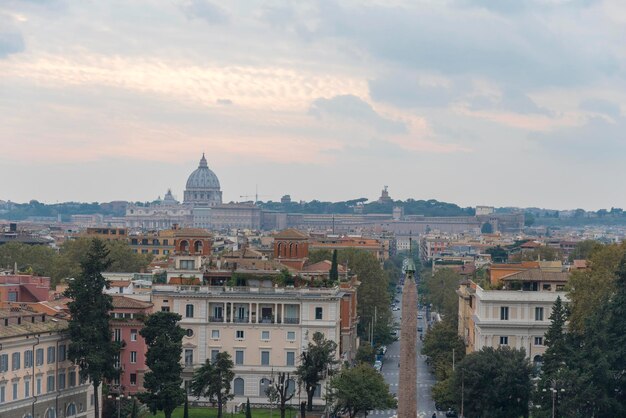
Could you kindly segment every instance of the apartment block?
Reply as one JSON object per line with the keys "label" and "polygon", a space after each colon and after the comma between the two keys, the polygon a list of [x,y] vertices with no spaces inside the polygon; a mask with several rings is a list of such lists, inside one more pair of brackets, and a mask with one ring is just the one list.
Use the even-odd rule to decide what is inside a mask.
{"label": "apartment block", "polygon": [[81,380],[77,366],[67,359],[69,343],[66,333],[67,321],[38,313],[13,308],[0,310],[0,417],[36,418],[81,417],[93,416],[94,404],[93,387],[89,382]]}

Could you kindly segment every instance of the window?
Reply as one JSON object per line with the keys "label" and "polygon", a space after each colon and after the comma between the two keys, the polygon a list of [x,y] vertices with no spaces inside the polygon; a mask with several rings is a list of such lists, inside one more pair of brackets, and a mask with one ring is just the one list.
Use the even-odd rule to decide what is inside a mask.
{"label": "window", "polygon": [[192,338],[194,334],[193,329],[189,328],[190,329],[186,329],[186,336],[190,338],[191,336]]}
{"label": "window", "polygon": [[500,336],[500,344],[501,346],[505,346],[508,345],[508,336]]}
{"label": "window", "polygon": [[47,378],[47,392],[53,392],[55,389],[55,376],[53,375],[49,375]]}
{"label": "window", "polygon": [[121,341],[121,329],[114,329],[114,341],[119,342]]}
{"label": "window", "polygon": [[212,330],[211,333],[211,338],[214,339],[219,339],[220,337],[220,331],[218,330]]}
{"label": "window", "polygon": [[295,331],[288,331],[287,334],[287,340],[290,341],[295,341],[296,337],[296,335]]}
{"label": "window", "polygon": [[18,383],[13,383],[12,386],[12,398],[13,400],[17,400],[18,398]]}
{"label": "window", "polygon": [[186,307],[186,317],[188,318],[192,318],[194,315],[194,305],[190,304],[187,304]]}
{"label": "window", "polygon": [[191,349],[185,349],[185,366],[192,366],[193,364],[193,350]]}
{"label": "window", "polygon": [[260,381],[259,386],[259,396],[262,397],[267,397],[267,389],[269,388],[270,384],[270,380],[266,378],[262,378]]}
{"label": "window", "polygon": [[49,408],[46,412],[44,416],[44,418],[56,418],[56,410],[53,408]]}
{"label": "window", "polygon": [[234,391],[234,395],[239,396],[243,396],[244,394],[245,385],[244,383],[244,379],[243,379],[239,377],[234,379],[233,389]]}
{"label": "window", "polygon": [[37,377],[36,382],[36,394],[39,395],[42,393],[42,379],[41,377]]}
{"label": "window", "polygon": [[215,349],[212,349],[211,352],[211,362],[214,363],[215,363],[217,359],[217,355],[219,354],[219,350]]}
{"label": "window", "polygon": [[18,352],[16,352],[12,354],[12,370],[16,370],[20,369],[21,364],[20,353]]}
{"label": "window", "polygon": [[31,381],[29,378],[25,378],[24,383],[24,397],[26,398],[30,397]]}
{"label": "window", "polygon": [[543,344],[543,337],[534,337],[534,345],[537,346],[542,346]]}
{"label": "window", "polygon": [[55,361],[55,350],[56,352],[55,347],[48,347],[47,352],[47,363],[50,364],[54,363]]}
{"label": "window", "polygon": [[5,395],[6,390],[5,386],[0,386],[0,404],[3,403],[5,403],[6,400]]}
{"label": "window", "polygon": [[43,365],[44,361],[44,349],[42,348],[40,348],[36,350],[36,366],[40,366]]}
{"label": "window", "polygon": [[261,365],[269,365],[270,361],[270,352],[268,351],[261,351]]}
{"label": "window", "polygon": [[180,260],[180,269],[183,270],[194,270],[195,268],[195,260]]}
{"label": "window", "polygon": [[244,351],[242,350],[236,350],[235,353],[235,364],[238,365],[243,365],[244,363]]}
{"label": "window", "polygon": [[164,312],[170,312],[170,308],[167,306],[163,306],[162,308],[161,306],[161,311]]}
{"label": "window", "polygon": [[0,372],[7,372],[8,370],[8,354],[4,354],[0,355]]}
{"label": "window", "polygon": [[137,352],[135,351],[131,351],[130,354],[130,362],[131,364],[135,364],[137,361]]}
{"label": "window", "polygon": [[543,307],[536,307],[535,310],[535,320],[538,321],[543,321],[543,317],[544,311]]}
{"label": "window", "polygon": [[237,330],[236,333],[236,339],[244,339],[244,331],[242,330]]}
{"label": "window", "polygon": [[286,365],[289,366],[294,366],[295,364],[295,352],[291,351],[288,351],[286,354]]}
{"label": "window", "polygon": [[75,370],[71,370],[68,375],[69,375],[69,379],[68,377],[69,383],[69,387],[75,387],[76,385],[76,372]]}
{"label": "window", "polygon": [[70,417],[76,415],[77,411],[76,405],[74,403],[70,403],[67,408],[66,411],[66,417]]}
{"label": "window", "polygon": [[500,319],[503,320],[508,320],[509,318],[509,308],[507,307],[501,307],[500,312]]}
{"label": "window", "polygon": [[137,341],[137,333],[138,335],[137,329],[131,329],[130,336],[130,340],[133,341]]}
{"label": "window", "polygon": [[66,378],[65,371],[61,372],[60,372],[58,376],[58,389],[61,390],[65,389],[66,383]]}
{"label": "window", "polygon": [[132,386],[136,386],[137,384],[137,374],[133,373],[131,373],[130,376],[130,385]]}
{"label": "window", "polygon": [[24,354],[24,368],[31,368],[33,365],[33,351],[31,350],[27,350]]}
{"label": "window", "polygon": [[316,307],[315,310],[315,319],[318,320],[322,320],[323,318],[323,308],[321,307]]}
{"label": "window", "polygon": [[261,340],[269,340],[270,338],[270,332],[268,331],[262,331],[261,338]]}
{"label": "window", "polygon": [[58,349],[58,361],[61,362],[65,361],[66,359],[66,346],[64,345],[60,345]]}

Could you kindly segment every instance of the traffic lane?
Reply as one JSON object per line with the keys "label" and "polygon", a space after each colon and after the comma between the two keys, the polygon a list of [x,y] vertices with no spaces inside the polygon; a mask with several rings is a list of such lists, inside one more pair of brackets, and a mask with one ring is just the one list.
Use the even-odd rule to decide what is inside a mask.
{"label": "traffic lane", "polygon": [[[427,357],[421,354],[421,351],[423,343],[418,337],[417,345],[418,351],[418,383],[417,387],[418,393],[418,410],[423,413],[430,412],[435,410],[435,405],[431,395],[432,387],[436,382],[435,378],[426,362]],[[422,328],[422,335],[425,335],[427,324],[424,311],[419,311],[418,313],[418,326]],[[420,315],[423,319],[419,319]]]}

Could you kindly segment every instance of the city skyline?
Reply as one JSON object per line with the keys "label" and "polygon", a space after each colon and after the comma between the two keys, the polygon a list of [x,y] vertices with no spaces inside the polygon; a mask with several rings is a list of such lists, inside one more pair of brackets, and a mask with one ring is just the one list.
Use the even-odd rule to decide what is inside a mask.
{"label": "city skyline", "polygon": [[626,8],[618,1],[535,1],[507,3],[468,0],[368,3],[309,2],[221,3],[201,0],[94,4],[54,0],[25,2],[10,0],[0,5],[0,171],[2,198],[22,203],[34,199],[49,203],[68,201],[152,200],[170,188],[180,201],[187,177],[203,151],[221,183],[225,202],[244,200],[239,196],[254,195],[257,186],[260,200],[277,200],[286,193],[296,200],[338,201],[364,197],[375,201],[386,184],[393,199],[435,199],[465,206],[486,205],[590,210],[626,206],[620,159],[626,149],[620,134],[626,122],[623,112],[626,59],[622,51]]}

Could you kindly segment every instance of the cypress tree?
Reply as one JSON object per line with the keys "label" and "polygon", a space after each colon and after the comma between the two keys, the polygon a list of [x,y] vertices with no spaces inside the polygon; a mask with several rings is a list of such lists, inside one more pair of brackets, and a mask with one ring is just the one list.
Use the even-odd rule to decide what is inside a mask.
{"label": "cypress tree", "polygon": [[337,258],[338,256],[336,248],[333,252],[331,268],[329,272],[329,277],[330,281],[335,282],[339,281],[338,264]]}
{"label": "cypress tree", "polygon": [[249,398],[247,398],[246,406],[246,410],[245,412],[246,418],[252,418],[250,403]]}
{"label": "cypress tree", "polygon": [[103,289],[108,288],[109,284],[101,273],[110,266],[109,252],[101,239],[92,240],[81,264],[81,272],[75,279],[71,280],[64,295],[73,300],[67,304],[71,315],[68,328],[71,341],[68,351],[68,359],[79,366],[81,377],[89,378],[94,386],[94,412],[96,418],[100,418],[100,405],[98,397],[98,388],[104,379],[115,377],[117,372],[114,367],[115,357],[119,351],[119,346],[112,341],[109,326],[109,312],[113,309],[111,296],[103,293]]}

